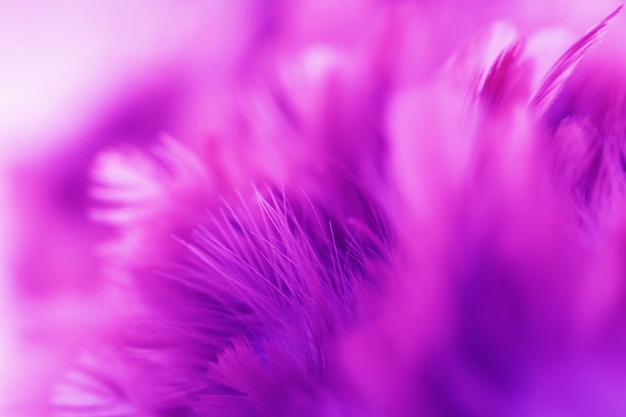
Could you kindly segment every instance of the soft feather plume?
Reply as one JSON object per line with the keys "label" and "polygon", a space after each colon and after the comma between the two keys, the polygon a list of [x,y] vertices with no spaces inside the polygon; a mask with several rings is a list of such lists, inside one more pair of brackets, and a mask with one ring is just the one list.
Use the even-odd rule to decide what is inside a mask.
{"label": "soft feather plume", "polygon": [[[123,10],[136,17],[136,49],[146,53],[132,62],[122,51],[102,53],[116,65],[86,74],[107,88],[80,106],[64,105],[54,126],[5,130],[39,144],[36,152],[6,144],[6,207],[0,311],[5,312],[0,342],[0,411],[6,417],[507,416],[620,416],[626,412],[622,394],[626,385],[624,303],[626,288],[625,242],[626,90],[622,7],[603,0],[605,18],[588,4],[589,16],[578,16],[573,7],[553,16],[546,12],[563,7],[553,2],[444,1],[439,3],[396,1],[213,1],[206,5],[134,0],[130,9],[118,1],[109,2],[107,15],[69,0],[66,6],[102,45],[123,44],[125,35],[111,32]],[[562,33],[577,33],[562,49]],[[5,10],[23,12],[20,5],[9,5]],[[546,15],[529,12],[534,3]]]}

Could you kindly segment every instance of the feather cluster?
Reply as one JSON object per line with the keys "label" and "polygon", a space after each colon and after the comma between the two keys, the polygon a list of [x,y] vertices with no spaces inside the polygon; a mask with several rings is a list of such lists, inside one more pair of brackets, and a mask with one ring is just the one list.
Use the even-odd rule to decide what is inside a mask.
{"label": "feather cluster", "polygon": [[[217,0],[208,5],[130,2],[150,19],[135,28],[149,35],[137,50],[151,51],[133,64],[116,55],[122,69],[97,72],[109,92],[96,92],[76,114],[83,120],[60,114],[58,127],[20,133],[41,147],[7,157],[6,251],[0,296],[2,313],[0,414],[9,417],[393,417],[426,416],[441,417],[620,416],[626,413],[626,91],[623,7],[602,2],[603,11],[587,5],[582,18],[571,9],[554,14],[552,2],[471,2]],[[69,3],[86,21],[109,18]],[[162,35],[151,27],[155,21],[173,23]],[[104,39],[121,40],[107,31]]]}

